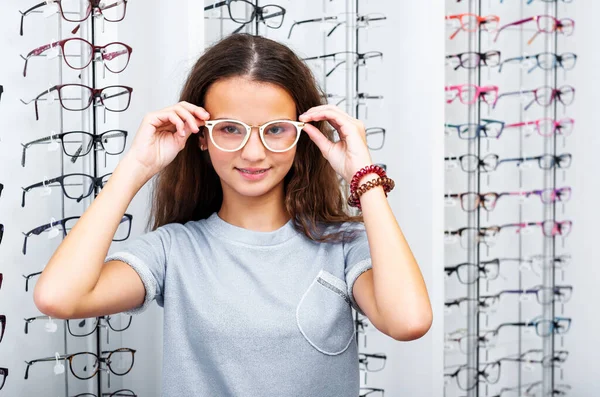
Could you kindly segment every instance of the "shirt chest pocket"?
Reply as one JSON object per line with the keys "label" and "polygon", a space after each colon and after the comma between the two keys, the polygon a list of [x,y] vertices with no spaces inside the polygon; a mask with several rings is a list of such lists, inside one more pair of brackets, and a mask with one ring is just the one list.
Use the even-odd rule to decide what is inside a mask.
{"label": "shirt chest pocket", "polygon": [[329,355],[337,355],[342,353],[348,348],[354,337],[352,311],[345,281],[324,270],[321,270],[304,294],[297,306],[296,317],[298,328],[307,341],[320,352]]}

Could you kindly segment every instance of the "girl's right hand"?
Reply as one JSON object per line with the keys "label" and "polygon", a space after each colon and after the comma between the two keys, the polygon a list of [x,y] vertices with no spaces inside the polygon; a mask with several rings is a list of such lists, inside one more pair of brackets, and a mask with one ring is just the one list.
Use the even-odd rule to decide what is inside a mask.
{"label": "girl's right hand", "polygon": [[127,155],[142,166],[150,178],[169,164],[184,147],[187,140],[192,133],[198,133],[199,129],[210,116],[208,112],[203,108],[187,102],[183,101],[174,105],[155,112],[148,113],[143,119]]}

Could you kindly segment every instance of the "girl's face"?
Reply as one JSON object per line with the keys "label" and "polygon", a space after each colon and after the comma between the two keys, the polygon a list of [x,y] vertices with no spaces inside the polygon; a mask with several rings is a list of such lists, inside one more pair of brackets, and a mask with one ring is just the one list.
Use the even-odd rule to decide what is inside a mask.
{"label": "girl's face", "polygon": [[[212,164],[221,181],[224,196],[232,194],[249,197],[259,197],[283,188],[283,179],[292,166],[296,150],[296,146],[285,152],[272,152],[263,145],[258,128],[253,127],[247,143],[240,150],[233,152],[225,152],[216,147],[211,140],[207,130],[199,142],[208,148]],[[261,125],[273,120],[297,120],[296,105],[291,96],[282,88],[273,84],[252,81],[243,77],[233,77],[215,82],[209,87],[205,99],[205,109],[210,115],[210,120],[223,119],[232,119],[241,121],[249,125]]]}

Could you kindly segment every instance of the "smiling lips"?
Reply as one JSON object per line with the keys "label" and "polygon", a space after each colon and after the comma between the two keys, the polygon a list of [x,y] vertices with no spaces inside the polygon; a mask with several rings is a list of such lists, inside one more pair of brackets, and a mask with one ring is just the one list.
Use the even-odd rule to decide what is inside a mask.
{"label": "smiling lips", "polygon": [[261,174],[267,171],[270,168],[236,168],[240,171],[247,174]]}

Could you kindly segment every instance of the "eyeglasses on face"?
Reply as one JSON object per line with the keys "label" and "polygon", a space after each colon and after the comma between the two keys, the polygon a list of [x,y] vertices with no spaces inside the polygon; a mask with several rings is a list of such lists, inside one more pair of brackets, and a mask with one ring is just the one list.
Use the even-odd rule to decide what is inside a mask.
{"label": "eyeglasses on face", "polygon": [[495,15],[481,16],[469,13],[450,15],[445,17],[446,20],[452,22],[458,21],[459,25],[454,33],[449,37],[451,40],[455,38],[460,31],[470,32],[474,32],[479,29],[487,31],[492,31],[497,29],[499,22],[499,17]]}
{"label": "eyeglasses on face", "polygon": [[569,106],[573,103],[575,94],[575,89],[571,86],[566,85],[556,89],[550,86],[542,86],[536,89],[519,91],[507,92],[499,95],[496,101],[493,105],[495,109],[498,100],[502,97],[518,95],[522,98],[533,95],[533,99],[523,108],[527,110],[535,103],[541,106],[546,107],[550,106],[554,101],[558,101],[565,106]]}
{"label": "eyeglasses on face", "polygon": [[520,20],[504,25],[498,30],[494,39],[494,42],[496,42],[501,32],[508,28],[521,25],[530,22],[536,22],[537,28],[536,32],[527,42],[529,46],[541,32],[547,34],[557,32],[566,36],[570,36],[574,30],[575,23],[573,19],[567,18],[558,19],[549,15],[539,15]]}
{"label": "eyeglasses on face", "polygon": [[[47,224],[39,226],[24,234],[24,240],[22,252],[25,256],[27,247],[27,239],[32,235],[39,235],[43,232],[49,233],[47,238],[53,238],[59,235],[59,228],[62,229],[63,235],[65,238],[68,231],[71,230],[80,217],[81,216],[73,216],[56,221],[53,217],[51,222]],[[124,241],[129,237],[131,229],[132,218],[132,214],[124,214],[121,220],[114,237],[113,237],[112,241]]]}
{"label": "eyeglasses on face", "polygon": [[447,277],[450,277],[454,274],[456,274],[459,282],[463,284],[472,284],[482,278],[488,280],[495,280],[499,274],[499,266],[500,262],[497,258],[493,260],[484,261],[479,265],[472,263],[461,263],[457,265],[444,268]]}
{"label": "eyeglasses on face", "polygon": [[501,72],[505,64],[518,62],[522,64],[523,67],[528,67],[528,74],[539,68],[546,71],[561,67],[566,71],[574,69],[577,59],[577,55],[571,52],[568,52],[560,54],[549,52],[544,52],[533,55],[521,56],[506,59],[499,65],[498,72]]}
{"label": "eyeglasses on face", "polygon": [[[92,61],[101,61],[110,72],[119,73],[123,71],[128,65],[132,51],[132,47],[120,42],[114,42],[101,46],[94,45],[86,40],[79,38],[71,38],[50,43],[37,48],[29,52],[26,57],[21,56],[25,61],[23,72],[23,76],[26,77],[28,62],[31,57],[42,56],[45,52],[48,57],[56,56],[53,54],[48,54],[49,51],[55,49],[58,56],[58,49],[61,49],[62,58],[69,67],[76,70],[80,70],[85,68],[90,65]],[[99,54],[99,58],[95,59],[95,54]]]}
{"label": "eyeglasses on face", "polygon": [[[36,117],[39,121],[38,101],[45,101],[51,104],[54,100],[54,96],[50,94],[56,91],[61,105],[65,110],[72,111],[79,111],[87,109],[93,102],[95,106],[103,106],[106,110],[114,112],[124,112],[129,106],[133,88],[119,85],[105,87],[98,89],[79,84],[66,84],[54,86],[38,95],[35,99],[27,102],[20,100],[24,104],[28,104],[34,101]],[[46,95],[50,95],[47,98],[42,98]]]}
{"label": "eyeglasses on face", "polygon": [[64,154],[71,157],[71,162],[75,163],[78,157],[82,157],[90,153],[92,149],[105,151],[107,155],[117,155],[123,153],[126,143],[128,132],[123,130],[110,130],[98,135],[93,134],[81,131],[73,131],[52,135],[22,144],[23,148],[21,161],[21,165],[25,167],[26,150],[30,147],[35,145],[44,144],[49,145],[48,151],[56,150],[60,141]]}
{"label": "eyeglasses on face", "polygon": [[458,68],[473,69],[482,66],[494,67],[500,65],[501,53],[502,52],[493,50],[484,53],[478,52],[466,52],[448,55],[446,57],[447,64],[453,64],[455,70],[460,69]]}
{"label": "eyeglasses on face", "polygon": [[275,120],[259,125],[250,125],[238,120],[232,119],[218,119],[205,121],[205,127],[214,146],[223,151],[228,152],[234,152],[240,150],[245,146],[249,139],[253,128],[258,128],[259,135],[264,146],[269,150],[276,153],[285,152],[293,148],[299,140],[302,129],[306,123],[288,120]]}
{"label": "eyeglasses on face", "polygon": [[459,138],[467,140],[479,138],[493,138],[498,139],[502,133],[505,126],[503,121],[488,119],[482,119],[480,124],[473,123],[459,124],[444,124],[445,130],[445,134],[449,136],[454,134],[456,132]]}
{"label": "eyeglasses on face", "polygon": [[61,186],[63,193],[67,198],[75,200],[79,203],[85,198],[89,197],[97,189],[103,188],[112,174],[110,173],[97,177],[81,173],[72,173],[63,175],[50,179],[39,182],[23,188],[22,199],[22,207],[25,207],[25,197],[27,192],[37,188],[45,188],[41,195],[47,195],[51,194],[51,187]]}
{"label": "eyeglasses on face", "polygon": [[[33,6],[25,11],[19,11],[21,15],[20,31],[20,35],[23,36],[23,25],[25,17],[33,13],[42,12],[38,10],[45,6],[53,7],[56,6],[63,19],[70,22],[83,22],[93,14],[94,17],[100,17],[109,22],[118,22],[123,20],[126,12],[127,0],[113,0],[107,4],[99,0],[88,0],[86,9],[82,8],[79,1],[75,2],[56,0],[46,0]],[[78,31],[79,26],[72,31],[73,35]]]}
{"label": "eyeglasses on face", "polygon": [[[339,52],[316,56],[306,58],[302,59],[305,61],[320,60],[331,60],[336,61],[336,59],[345,58],[350,58],[353,65],[366,66],[366,61],[370,59],[379,58],[383,58],[383,53],[379,51],[370,51],[363,53],[352,51],[343,51]],[[326,73],[326,77],[328,77],[336,70],[341,66],[347,63],[347,59],[341,59]]]}
{"label": "eyeglasses on face", "polygon": [[544,137],[548,137],[556,134],[564,136],[568,136],[573,132],[575,120],[571,118],[564,118],[560,120],[555,120],[551,118],[543,118],[536,120],[509,124],[505,125],[505,128],[517,128],[526,127],[537,132],[540,135]]}
{"label": "eyeglasses on face", "polygon": [[213,10],[227,5],[230,20],[242,25],[232,33],[237,33],[242,30],[244,26],[256,19],[260,22],[264,23],[269,28],[277,29],[281,27],[287,10],[278,5],[270,4],[262,6],[258,6],[249,1],[243,0],[224,0],[209,5],[204,8],[205,11]]}
{"label": "eyeglasses on face", "polygon": [[[27,366],[26,369],[24,379],[28,379],[30,367],[34,364],[40,362],[49,362],[68,361],[71,373],[78,379],[84,380],[93,378],[101,369],[104,370],[119,376],[123,376],[130,372],[133,367],[135,350],[128,348],[122,348],[111,351],[102,351],[101,355],[106,355],[105,357],[99,356],[94,353],[88,352],[83,352],[72,354],[59,355],[58,353],[53,357],[47,357],[26,361]],[[104,369],[100,368],[100,363],[105,363],[108,368]]]}
{"label": "eyeglasses on face", "polygon": [[446,103],[451,103],[458,98],[462,104],[469,105],[474,104],[478,99],[488,104],[495,104],[498,98],[498,86],[491,85],[489,86],[479,86],[472,84],[461,84],[463,85],[445,86],[446,99]]}

